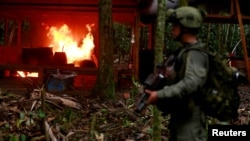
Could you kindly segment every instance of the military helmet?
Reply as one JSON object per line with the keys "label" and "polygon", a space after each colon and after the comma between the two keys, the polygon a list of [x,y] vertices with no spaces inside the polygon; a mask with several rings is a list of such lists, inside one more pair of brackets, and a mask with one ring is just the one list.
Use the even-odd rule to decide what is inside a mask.
{"label": "military helmet", "polygon": [[178,22],[183,26],[187,28],[200,28],[202,24],[203,20],[203,16],[205,15],[202,11],[196,8],[189,6],[183,6],[176,9],[168,9],[166,13],[166,20],[169,22],[174,23]]}

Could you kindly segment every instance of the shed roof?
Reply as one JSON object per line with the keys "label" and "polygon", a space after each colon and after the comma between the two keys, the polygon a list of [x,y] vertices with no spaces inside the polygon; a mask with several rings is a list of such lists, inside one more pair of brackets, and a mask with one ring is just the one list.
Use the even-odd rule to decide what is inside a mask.
{"label": "shed roof", "polygon": [[[27,12],[35,12],[38,14],[42,14],[48,12],[59,12],[57,11],[64,12],[98,12],[98,6],[99,0],[52,0],[45,1],[43,0],[0,0],[0,15],[16,16],[17,17],[22,18],[22,15],[27,14]],[[233,23],[237,23],[237,13],[236,13],[234,0],[188,0],[190,5],[197,6],[201,6],[206,8],[209,14],[206,20],[208,22]],[[113,6],[113,12],[126,13],[130,12],[135,13],[138,7],[138,3],[142,2],[144,5],[149,5],[153,2],[158,0],[112,0]],[[235,0],[239,2],[242,15],[242,19],[244,24],[250,24],[250,12],[248,9],[248,1],[244,0]],[[174,7],[179,4],[179,0],[166,0],[168,5],[167,8],[172,7],[170,8]]]}

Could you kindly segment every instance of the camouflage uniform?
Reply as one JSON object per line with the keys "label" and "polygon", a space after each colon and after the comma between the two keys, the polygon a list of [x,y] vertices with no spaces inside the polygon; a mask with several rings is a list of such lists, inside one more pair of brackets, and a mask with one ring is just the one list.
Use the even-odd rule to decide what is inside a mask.
{"label": "camouflage uniform", "polygon": [[[180,58],[177,64],[176,63],[174,69],[176,72],[176,76],[173,84],[165,86],[162,90],[157,91],[157,95],[159,100],[164,99],[171,99],[175,102],[171,102],[171,107],[170,114],[171,118],[169,124],[170,136],[170,141],[206,141],[206,116],[200,108],[196,101],[196,97],[199,93],[199,88],[201,88],[205,82],[207,76],[208,70],[208,57],[205,53],[195,50],[191,50],[184,53]],[[175,22],[176,20],[183,26],[187,28],[200,28],[202,21],[202,15],[195,9],[191,7],[181,7],[174,10],[168,9],[167,14],[168,18],[171,18],[171,16],[175,16]],[[199,41],[198,43],[185,45],[181,48],[181,50],[188,47],[197,45],[201,44]],[[161,108],[158,104],[158,108],[161,109]]]}
{"label": "camouflage uniform", "polygon": [[196,103],[195,95],[199,94],[199,89],[205,82],[207,76],[208,68],[208,57],[205,53],[194,50],[192,50],[182,55],[181,60],[176,66],[181,66],[177,71],[176,77],[175,84],[165,86],[165,87],[157,92],[159,100],[162,99],[174,99],[172,103],[170,112],[171,116],[169,127],[171,133],[171,137],[170,141],[206,141],[206,117],[200,108]]}

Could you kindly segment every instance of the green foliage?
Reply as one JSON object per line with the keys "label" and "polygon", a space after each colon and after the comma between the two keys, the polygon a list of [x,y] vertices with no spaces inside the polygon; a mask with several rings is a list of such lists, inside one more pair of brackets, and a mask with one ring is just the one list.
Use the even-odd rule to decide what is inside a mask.
{"label": "green foliage", "polygon": [[114,54],[116,54],[120,57],[122,57],[122,59],[126,59],[124,57],[129,54],[129,52],[131,45],[131,26],[126,25],[121,23],[116,22],[115,21],[113,25],[114,39]]}
{"label": "green foliage", "polygon": [[180,46],[180,43],[173,40],[172,38],[171,31],[172,23],[166,23],[165,32],[164,46],[163,51],[164,51],[164,55],[167,56],[174,50],[179,46]]}
{"label": "green foliage", "polygon": [[134,76],[132,76],[132,85],[133,83],[132,88],[130,94],[131,92],[131,98],[135,98],[133,97],[137,94],[139,94],[139,87],[140,89],[139,83],[140,82],[136,81]]}
{"label": "green foliage", "polygon": [[76,114],[72,109],[68,108],[64,108],[62,112],[61,111],[60,115],[57,116],[56,121],[56,122],[64,124],[64,123],[68,123],[71,124],[75,116],[78,116]]}
{"label": "green foliage", "polygon": [[9,137],[9,141],[27,141],[27,136],[23,134],[19,135],[20,134],[10,134]]}
{"label": "green foliage", "polygon": [[[231,53],[234,49],[235,48],[236,48],[234,53],[235,53],[236,56],[243,56],[243,49],[241,41],[240,29],[238,24],[226,24],[210,23],[206,23],[202,26],[201,30],[200,34],[199,34],[202,40],[207,43],[207,45],[211,50],[221,52],[219,53],[226,54]],[[250,39],[248,38],[250,30],[248,25],[244,25],[244,29],[246,37],[247,47],[250,48],[249,46],[250,44]],[[241,42],[238,44],[236,43]]]}
{"label": "green foliage", "polygon": [[23,134],[21,134],[20,137],[20,141],[27,141],[27,136]]}
{"label": "green foliage", "polygon": [[[242,56],[243,58],[243,49],[241,41],[240,28],[238,24],[229,24],[209,23],[204,23],[200,30],[199,36],[202,41],[207,44],[207,47],[212,51],[216,51],[221,53],[227,55],[232,52],[235,47],[235,52],[234,52],[236,56]],[[165,38],[164,45],[165,43],[165,49],[166,53],[170,52],[174,49],[175,49],[178,44],[172,39],[171,34],[171,25],[170,23],[166,23]],[[248,52],[248,57],[250,54],[250,29],[249,25],[244,25],[244,29],[245,33],[247,46]]]}
{"label": "green foliage", "polygon": [[139,40],[140,44],[139,42],[140,48],[139,46],[140,50],[142,50],[147,49],[149,45],[148,43],[149,41],[149,27],[147,26],[142,26],[140,29],[140,40],[139,38],[140,42]]}
{"label": "green foliage", "polygon": [[10,140],[8,141],[19,141],[19,135],[10,135]]}
{"label": "green foliage", "polygon": [[[13,29],[15,30],[14,35],[16,38],[17,36],[17,27],[18,29],[17,21],[14,19],[7,19],[1,18],[0,21],[0,45],[4,45],[6,44],[5,40],[10,38],[10,35]],[[24,20],[23,22],[22,20],[22,24],[21,28],[22,32],[28,32],[31,26],[29,21],[28,20]],[[8,24],[7,26],[5,25]]]}
{"label": "green foliage", "polygon": [[67,122],[71,122],[73,113],[71,109],[67,108],[64,110],[64,116]]}
{"label": "green foliage", "polygon": [[40,109],[37,109],[39,110],[35,112],[31,112],[27,113],[29,114],[29,117],[37,118],[41,119],[45,117],[45,113]]}
{"label": "green foliage", "polygon": [[27,113],[23,112],[20,112],[19,115],[19,119],[17,119],[16,124],[16,128],[21,129],[23,125],[24,126],[36,126],[37,124],[36,122],[35,124],[35,119],[41,120],[42,119],[45,117],[45,113],[40,109],[37,111],[32,112],[32,111]]}
{"label": "green foliage", "polygon": [[123,127],[127,127],[131,126],[131,122],[132,123],[128,118],[126,115],[123,120]]}

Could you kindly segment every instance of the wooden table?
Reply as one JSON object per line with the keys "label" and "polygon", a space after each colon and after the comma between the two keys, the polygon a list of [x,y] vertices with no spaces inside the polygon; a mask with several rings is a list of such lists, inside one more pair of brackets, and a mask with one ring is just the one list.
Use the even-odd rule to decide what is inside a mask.
{"label": "wooden table", "polygon": [[18,71],[33,72],[37,72],[38,74],[38,83],[42,85],[44,82],[44,76],[56,70],[67,71],[73,71],[80,75],[80,74],[89,75],[96,75],[98,70],[98,68],[92,67],[82,67],[66,66],[68,65],[62,66],[35,66],[23,64],[0,64],[0,70],[5,70]]}

